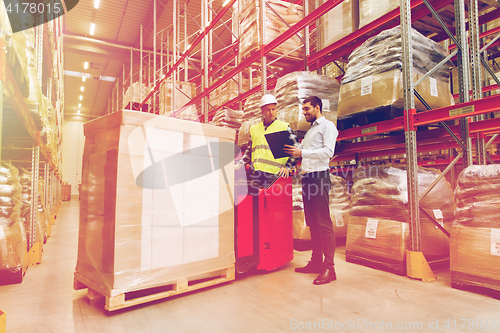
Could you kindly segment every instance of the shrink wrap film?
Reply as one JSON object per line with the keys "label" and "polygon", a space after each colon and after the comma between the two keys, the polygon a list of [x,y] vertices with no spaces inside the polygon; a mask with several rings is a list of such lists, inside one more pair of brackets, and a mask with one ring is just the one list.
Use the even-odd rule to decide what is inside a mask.
{"label": "shrink wrap film", "polygon": [[[265,22],[260,22],[260,1],[256,0],[253,1],[249,0],[243,5],[239,15],[240,33],[240,46],[239,50],[240,58],[244,58],[253,51],[259,49],[259,45],[263,44],[267,44],[278,37],[303,18],[303,11],[302,6],[283,1],[277,0],[266,1],[268,5],[274,9],[272,10],[267,6],[265,8]],[[294,35],[272,51],[278,54],[299,58],[303,58],[302,42],[298,35]],[[264,26],[264,40],[260,40],[260,32],[262,23]],[[280,18],[277,17],[273,10],[279,14]]]}
{"label": "shrink wrap film", "polygon": [[236,110],[232,110],[227,108],[224,108],[217,111],[214,117],[211,122],[212,125],[231,128],[237,131],[241,128],[242,119],[243,111]]}
{"label": "shrink wrap film", "polygon": [[139,82],[133,82],[132,85],[128,87],[123,98],[123,108],[125,108],[130,105],[128,104],[137,103],[142,103],[142,102],[147,95],[148,95],[150,91],[147,87],[147,86]]}
{"label": "shrink wrap film", "polygon": [[278,79],[275,89],[276,93],[278,113],[278,119],[288,122],[292,130],[306,131],[310,128],[310,124],[306,121],[302,111],[302,101],[306,98],[312,96],[317,96],[323,101],[323,115],[329,120],[336,124],[337,118],[337,109],[340,85],[338,81],[330,77],[315,74],[307,72],[292,72]]}
{"label": "shrink wrap film", "polygon": [[[382,266],[401,274],[406,273],[405,258],[405,251],[408,247],[408,212],[407,177],[405,168],[395,168],[389,165],[383,166],[370,166],[357,168],[354,174],[351,200],[352,204],[348,229],[348,238],[346,246],[346,257],[356,261],[364,260],[369,263]],[[436,219],[446,230],[450,231],[454,216],[455,205],[453,191],[450,185],[443,177],[427,195],[420,200],[420,207]],[[449,254],[449,240],[425,214],[420,213],[421,236],[421,251],[428,261],[447,258]],[[434,169],[426,169],[419,167],[417,175],[418,179],[418,191],[419,197],[439,175],[439,171]],[[376,237],[370,237],[367,230],[369,220],[379,221],[375,230]],[[386,250],[389,255],[382,254],[384,246]],[[383,238],[379,239],[379,229]]]}
{"label": "shrink wrap film", "polygon": [[75,278],[97,292],[110,297],[127,292],[172,284],[181,279],[193,279],[230,266],[234,264],[234,229],[232,196],[234,180],[234,148],[235,130],[141,112],[119,111],[86,123],[84,129],[86,139],[84,148],[78,252]]}
{"label": "shrink wrap film", "polygon": [[[357,113],[375,109],[386,106],[401,108],[404,106],[403,101],[402,64],[400,27],[397,26],[368,39],[349,56],[349,60],[340,90],[338,113],[340,118],[351,116]],[[448,55],[447,51],[439,44],[427,38],[416,31],[412,29],[413,65],[414,77],[415,81],[424,75]],[[451,105],[453,102],[449,86],[449,71],[446,64],[415,87],[420,94],[432,108],[437,108]],[[416,98],[415,104],[417,110],[427,110]]]}

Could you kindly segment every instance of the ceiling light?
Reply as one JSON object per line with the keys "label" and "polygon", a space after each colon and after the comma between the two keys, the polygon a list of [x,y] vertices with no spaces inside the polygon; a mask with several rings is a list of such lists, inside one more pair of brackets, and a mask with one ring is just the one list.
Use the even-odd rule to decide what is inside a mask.
{"label": "ceiling light", "polygon": [[80,102],[83,98],[83,96],[81,94],[79,97]]}
{"label": "ceiling light", "polygon": [[86,77],[85,74],[83,74],[82,79],[83,83],[84,82],[86,81]]}
{"label": "ceiling light", "polygon": [[95,27],[95,23],[91,23],[90,31],[90,35],[94,35]]}
{"label": "ceiling light", "polygon": [[94,3],[94,8],[97,9],[98,9],[99,5],[100,0],[99,2],[99,0],[95,0]]}
{"label": "ceiling light", "polygon": [[78,108],[81,108],[81,103],[79,103],[78,106]]}
{"label": "ceiling light", "polygon": [[84,69],[88,69],[88,62],[84,62]]}
{"label": "ceiling light", "polygon": [[80,110],[79,111],[78,109],[77,114],[80,114]]}
{"label": "ceiling light", "polygon": [[84,86],[80,86],[82,87],[80,89],[82,93],[84,90]]}

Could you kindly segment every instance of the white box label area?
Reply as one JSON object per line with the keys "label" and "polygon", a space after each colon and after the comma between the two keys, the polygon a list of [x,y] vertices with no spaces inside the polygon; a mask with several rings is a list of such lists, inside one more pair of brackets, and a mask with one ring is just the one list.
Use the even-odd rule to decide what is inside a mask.
{"label": "white box label area", "polygon": [[330,108],[330,101],[327,99],[322,99],[322,111],[326,112],[330,112],[331,111]]}
{"label": "white box label area", "polygon": [[362,78],[361,81],[361,96],[367,95],[372,93],[372,83],[373,77],[371,76],[367,76],[369,77]]}
{"label": "white box label area", "polygon": [[336,225],[338,227],[343,227],[344,225],[343,216],[341,212],[335,212],[334,215],[335,215]]}
{"label": "white box label area", "polygon": [[438,97],[437,81],[436,79],[431,77],[430,80],[430,92],[431,96]]}
{"label": "white box label area", "polygon": [[444,220],[443,222],[444,217],[442,211],[439,209],[434,209],[433,211],[435,219],[436,219],[439,224],[443,227],[444,227]]}
{"label": "white box label area", "polygon": [[493,255],[500,256],[500,229],[493,229],[492,227],[491,232],[491,254]]}
{"label": "white box label area", "polygon": [[365,237],[368,238],[376,239],[376,236],[378,224],[379,220],[375,219],[368,219],[365,231]]}

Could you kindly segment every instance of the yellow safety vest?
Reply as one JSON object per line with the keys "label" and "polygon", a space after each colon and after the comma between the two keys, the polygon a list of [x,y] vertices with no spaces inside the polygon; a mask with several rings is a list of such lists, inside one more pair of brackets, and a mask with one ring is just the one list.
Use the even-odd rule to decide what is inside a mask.
{"label": "yellow safety vest", "polygon": [[264,129],[264,124],[262,122],[251,127],[250,132],[252,144],[252,151],[251,158],[254,169],[274,174],[278,174],[281,167],[285,165],[289,157],[286,157],[275,159],[264,135],[275,132],[286,131],[289,125],[285,122],[276,119],[267,129]]}

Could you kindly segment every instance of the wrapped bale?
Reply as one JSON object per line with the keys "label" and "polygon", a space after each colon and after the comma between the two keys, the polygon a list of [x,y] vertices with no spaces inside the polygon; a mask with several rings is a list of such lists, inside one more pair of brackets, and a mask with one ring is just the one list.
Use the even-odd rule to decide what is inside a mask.
{"label": "wrapped bale", "polygon": [[331,188],[329,194],[329,200],[330,216],[334,226],[335,237],[347,237],[347,227],[349,223],[350,215],[349,211],[351,207],[350,195],[347,187],[347,183],[345,179],[341,177],[332,175],[330,176],[332,183]]}
{"label": "wrapped bale", "polygon": [[231,128],[235,130],[235,131],[239,131],[240,127],[241,127],[243,111],[237,110],[232,110],[228,108],[223,108],[218,110],[215,115],[211,122],[212,125],[223,127]]}
{"label": "wrapped bale", "polygon": [[228,281],[234,273],[234,214],[231,194],[234,190],[234,130],[141,112],[119,111],[84,124],[85,142],[81,194],[79,241],[75,280],[102,294],[112,298],[128,292],[173,284],[188,285],[188,281],[211,278],[225,270]]}
{"label": "wrapped bale", "polygon": [[345,0],[321,17],[320,35],[321,39],[321,49],[326,47],[357,30],[359,25],[359,4],[358,0]]}
{"label": "wrapped bale", "polygon": [[307,72],[292,72],[278,79],[275,90],[278,103],[278,119],[288,122],[293,130],[306,131],[310,128],[310,124],[305,119],[302,112],[302,101],[306,98],[312,96],[317,96],[323,101],[323,114],[326,119],[330,120],[336,124],[337,118],[337,109],[340,85],[338,81],[330,77],[315,74]]}
{"label": "wrapped bale", "polygon": [[458,184],[455,190],[455,197],[457,207],[451,235],[451,257],[450,266],[452,286],[459,288],[466,286],[480,287],[500,291],[500,223],[497,218],[500,211],[500,165],[495,164],[491,165],[472,165],[462,171],[458,179]]}
{"label": "wrapped bale", "polygon": [[[401,45],[400,26],[382,32],[366,41],[349,56],[349,60],[340,90],[338,109],[338,118],[344,118],[351,117],[357,114],[389,106],[396,108],[404,108],[403,84],[402,79]],[[413,61],[414,81],[416,81],[428,72],[448,55],[447,51],[439,44],[424,36],[415,30],[412,30]],[[416,89],[419,93],[432,108],[447,107],[453,103],[449,85],[449,71],[446,65],[441,67],[419,84]],[[427,108],[416,98],[415,103],[416,109],[420,111]]]}
{"label": "wrapped bale", "polygon": [[261,98],[261,94],[254,94],[245,101],[242,119],[242,122],[238,136],[238,145],[241,147],[246,147],[250,139],[250,127],[262,121],[261,116],[261,112],[259,104]]}
{"label": "wrapped bale", "polygon": [[[356,168],[352,190],[350,217],[347,234],[346,251],[346,260],[352,262],[358,262],[372,266],[381,267],[402,275],[406,275],[406,260],[405,253],[409,245],[407,178],[406,170],[402,168],[395,168],[390,165],[383,166],[371,166]],[[451,230],[455,207],[453,192],[449,183],[443,178],[434,187],[420,202],[420,206],[440,223],[446,230]],[[447,258],[449,254],[449,240],[426,215],[420,213],[421,236],[421,250],[428,261]],[[420,196],[439,175],[439,170],[418,168],[418,191]]]}
{"label": "wrapped bale", "polygon": [[[173,95],[172,92],[173,80],[164,80],[160,86],[160,115],[169,116],[189,102],[196,94],[196,85],[193,83],[177,81],[175,87]],[[198,120],[198,114],[196,109],[196,105],[191,105],[175,116],[176,118],[190,120]],[[173,101],[175,104],[171,105]],[[175,97],[174,101],[171,100]]]}
{"label": "wrapped bale", "polygon": [[127,89],[123,98],[123,109],[133,109],[134,105],[134,103],[142,103],[143,99],[148,95],[150,91],[147,87],[147,86],[139,82],[133,82]]}
{"label": "wrapped bale", "polygon": [[[243,6],[239,15],[240,33],[240,45],[239,50],[240,58],[244,59],[253,51],[258,49],[261,44],[268,44],[298,22],[303,18],[303,11],[302,6],[283,1],[277,0],[266,1],[272,9],[267,6],[265,8],[264,18],[265,22],[261,22],[260,17],[260,1],[255,0],[253,1],[247,1],[245,6]],[[298,35],[294,35],[272,51],[277,54],[299,59],[303,58],[302,42]],[[263,24],[264,29],[264,40],[260,40],[261,36],[260,32]],[[276,16],[275,11],[280,17]]]}
{"label": "wrapped bale", "polygon": [[0,284],[15,283],[22,282],[22,278],[27,266],[27,249],[26,236],[21,217],[21,208],[22,204],[20,179],[18,169],[6,162],[0,163]]}

